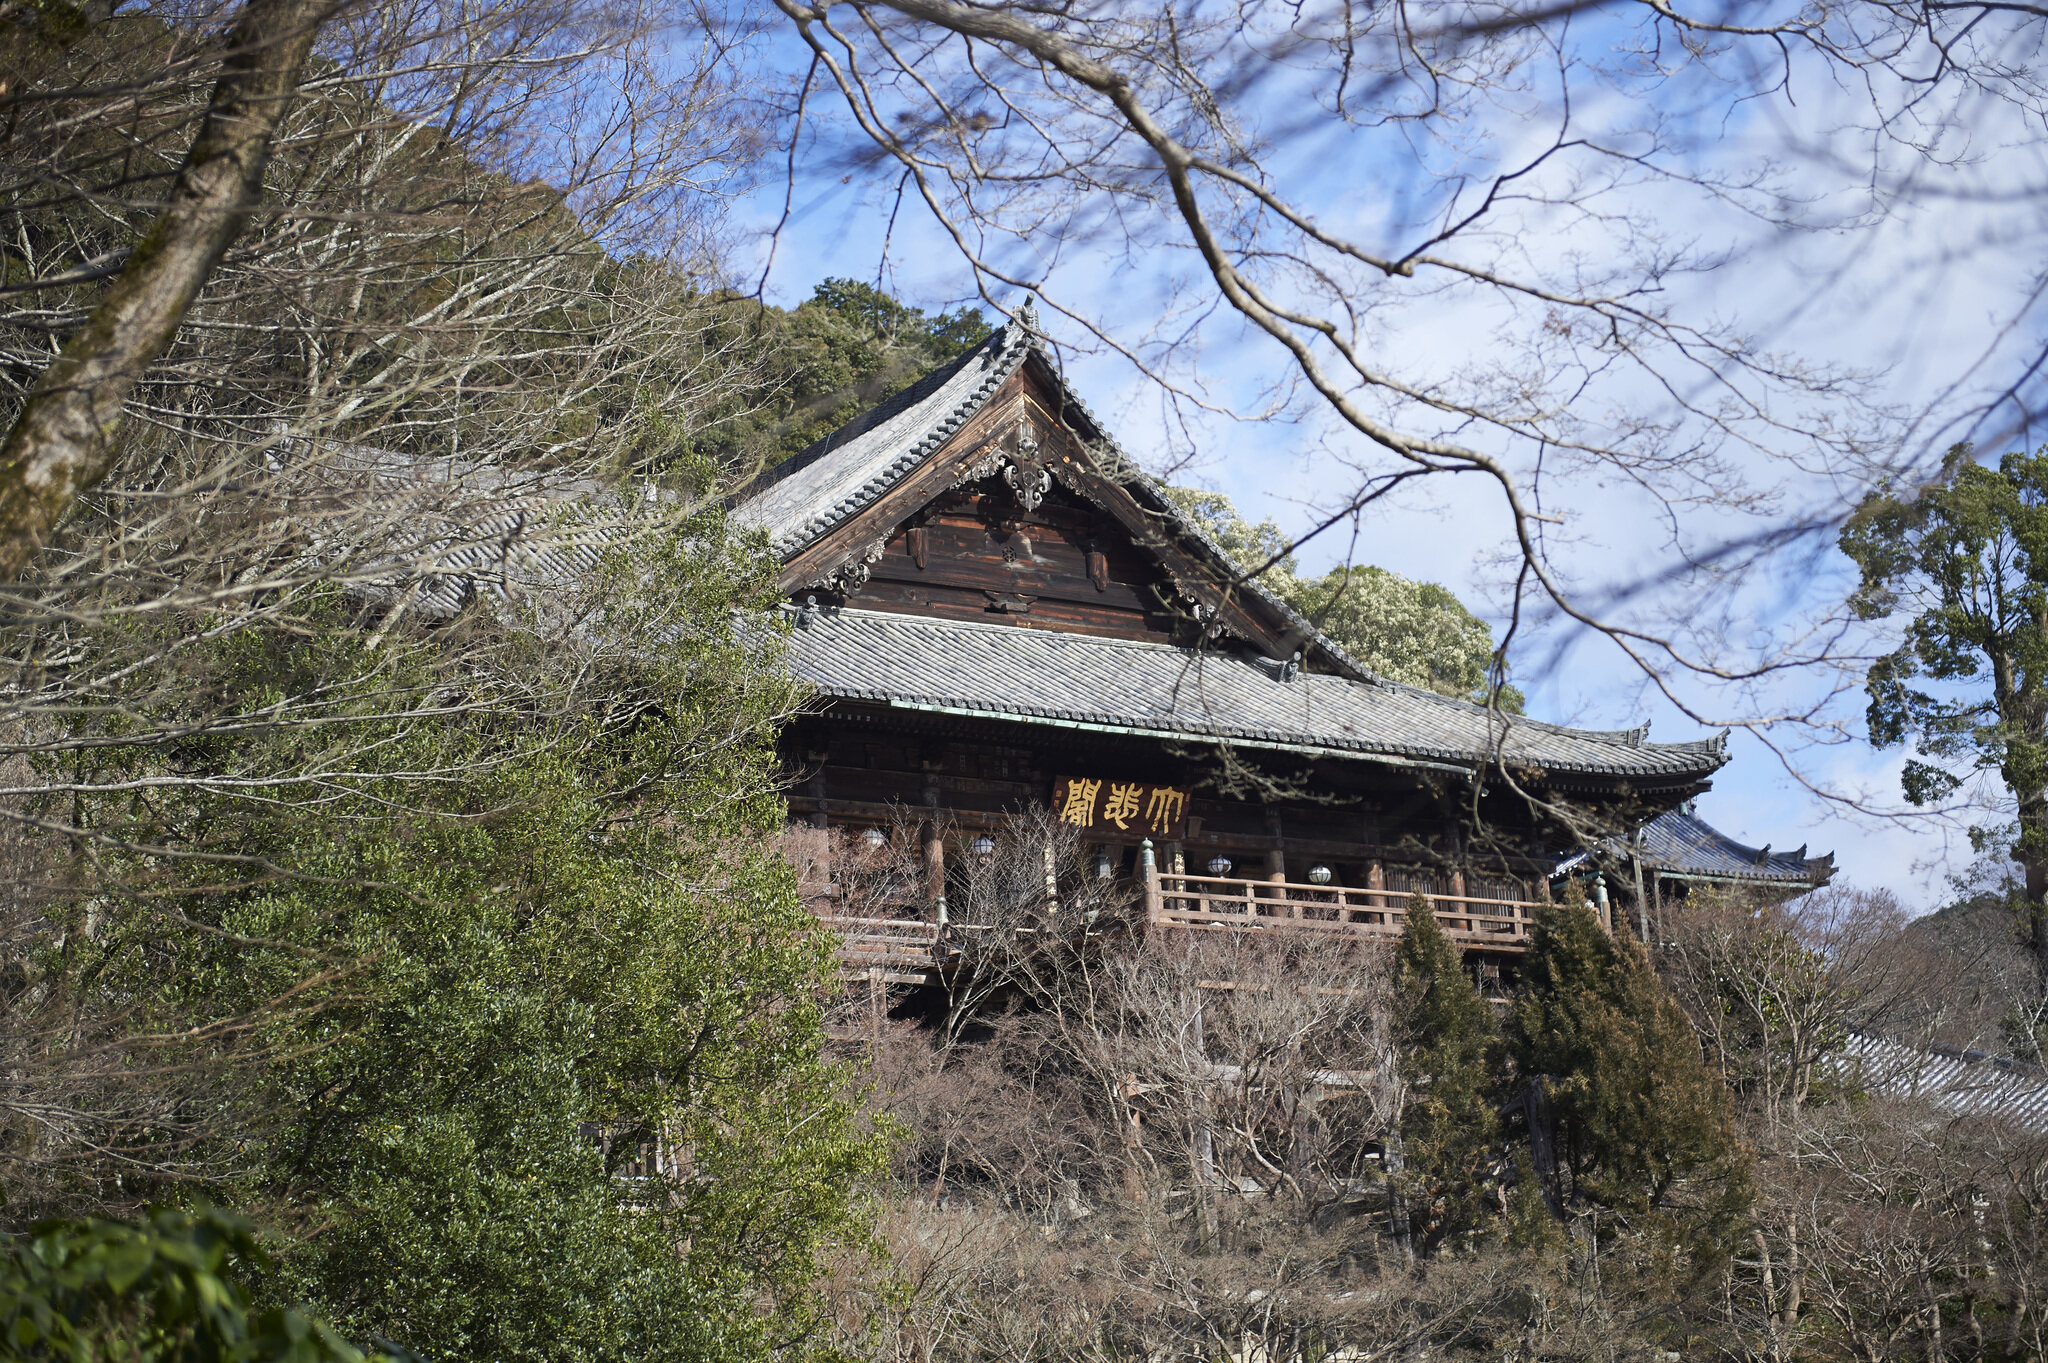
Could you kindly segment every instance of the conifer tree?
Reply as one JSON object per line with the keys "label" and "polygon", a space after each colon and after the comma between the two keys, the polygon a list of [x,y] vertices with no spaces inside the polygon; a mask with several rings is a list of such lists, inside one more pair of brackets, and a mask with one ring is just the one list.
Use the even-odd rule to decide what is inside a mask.
{"label": "conifer tree", "polygon": [[1411,1182],[1409,1220],[1417,1248],[1427,1255],[1449,1237],[1484,1224],[1494,1213],[1487,1189],[1499,1133],[1496,1097],[1498,1034],[1491,1012],[1463,967],[1459,952],[1444,936],[1428,901],[1419,895],[1410,898],[1397,956],[1402,1059],[1411,1095],[1402,1112],[1402,1136]]}
{"label": "conifer tree", "polygon": [[1702,1268],[1723,1257],[1752,1194],[1746,1153],[1735,1133],[1726,1088],[1703,1056],[1685,1015],[1658,978],[1642,945],[1605,934],[1576,884],[1561,903],[1539,915],[1509,1031],[1514,1058],[1524,1077],[1544,1079],[1556,1127],[1556,1148],[1569,1202],[1611,1211],[1636,1224],[1662,1228],[1666,1243]]}

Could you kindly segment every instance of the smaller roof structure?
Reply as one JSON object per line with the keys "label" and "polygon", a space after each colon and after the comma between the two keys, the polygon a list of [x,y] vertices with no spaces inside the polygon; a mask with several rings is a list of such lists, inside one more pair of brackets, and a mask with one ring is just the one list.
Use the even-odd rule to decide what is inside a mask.
{"label": "smaller roof structure", "polygon": [[1809,858],[1805,845],[1791,852],[1776,852],[1767,844],[1761,848],[1744,845],[1698,818],[1690,801],[1642,826],[1633,841],[1632,852],[1646,870],[1667,879],[1805,889],[1825,884],[1835,872],[1833,853]]}
{"label": "smaller roof structure", "polygon": [[2048,1130],[2048,1071],[2035,1064],[1939,1044],[1913,1044],[1866,1032],[1852,1031],[1836,1064],[1871,1090],[1891,1096],[1919,1099],[1952,1116],[1995,1118],[2034,1132]]}

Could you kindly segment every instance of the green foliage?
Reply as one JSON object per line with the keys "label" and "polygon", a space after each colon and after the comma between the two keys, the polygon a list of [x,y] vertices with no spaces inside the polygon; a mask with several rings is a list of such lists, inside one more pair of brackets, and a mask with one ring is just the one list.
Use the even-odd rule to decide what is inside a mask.
{"label": "green foliage", "polygon": [[2018,835],[2013,855],[2027,870],[2027,897],[2034,902],[2036,950],[2048,955],[2048,928],[2039,905],[2048,889],[2048,446],[2032,455],[2007,453],[1994,469],[1977,462],[1968,444],[1952,447],[1938,481],[1909,495],[1888,487],[1869,494],[1842,532],[1839,543],[1861,572],[1851,606],[1861,620],[1905,619],[1905,642],[1870,666],[1866,679],[1869,736],[1877,746],[1913,745],[1901,776],[1905,798],[1917,805],[1939,804],[1975,772],[1996,770],[2016,806]]}
{"label": "green foliage", "polygon": [[1700,1272],[1717,1267],[1729,1253],[1752,1194],[1748,1155],[1735,1133],[1727,1090],[1703,1057],[1691,1023],[1658,978],[1639,942],[1606,934],[1574,882],[1564,901],[1539,914],[1511,1016],[1510,1044],[1521,1074],[1546,1081],[1561,1174],[1568,1178],[1567,1196],[1577,1204],[1616,1213],[1640,1228],[1665,1227],[1665,1245]]}
{"label": "green foliage", "polygon": [[1494,1219],[1490,1184],[1499,1138],[1498,1096],[1499,1040],[1492,1013],[1463,967],[1459,951],[1445,937],[1427,900],[1415,895],[1409,901],[1397,954],[1397,1004],[1404,1072],[1412,1093],[1400,1117],[1404,1154],[1411,1180],[1411,1225],[1420,1250],[1431,1252],[1448,1238],[1479,1227]]}
{"label": "green foliage", "polygon": [[1226,495],[1197,489],[1171,486],[1162,489],[1178,508],[1214,539],[1240,568],[1274,591],[1281,592],[1281,583],[1292,583],[1297,567],[1288,535],[1271,518],[1254,524],[1244,519]]}
{"label": "green foliage", "polygon": [[1507,1219],[1507,1240],[1509,1247],[1546,1258],[1561,1253],[1565,1244],[1562,1229],[1545,1200],[1533,1163],[1527,1153],[1522,1153],[1516,1160],[1516,1175],[1510,1195]]}
{"label": "green foliage", "polygon": [[322,1322],[290,1308],[251,1309],[244,1279],[269,1267],[247,1220],[215,1207],[193,1211],[158,1209],[141,1226],[100,1220],[43,1222],[0,1248],[0,1358],[104,1363],[365,1363],[365,1355]]}
{"label": "green foliage", "polygon": [[[1287,535],[1270,519],[1252,525],[1223,494],[1169,486],[1165,493],[1223,547],[1236,563],[1366,666],[1391,680],[1482,703],[1489,699],[1494,647],[1490,626],[1471,613],[1452,593],[1438,584],[1414,581],[1376,566],[1343,566],[1316,578],[1300,578]],[[1494,701],[1509,713],[1521,713],[1523,698],[1517,688],[1503,685]]]}
{"label": "green foliage", "polygon": [[[1289,602],[1352,654],[1383,675],[1444,694],[1486,701],[1494,648],[1490,626],[1472,614],[1453,594],[1439,584],[1414,581],[1373,565],[1337,568],[1319,578],[1300,581],[1286,594]],[[1524,698],[1516,688],[1503,685],[1497,703],[1510,713],[1521,713]]]}
{"label": "green foliage", "polygon": [[867,284],[831,277],[818,285],[811,298],[793,310],[765,309],[753,323],[746,344],[760,355],[763,367],[753,408],[718,427],[717,439],[728,467],[767,468],[798,452],[862,412],[980,344],[993,329],[980,310],[965,307],[932,315],[901,303]]}
{"label": "green foliage", "polygon": [[[877,1140],[858,1126],[843,1073],[823,1057],[818,1001],[830,959],[765,833],[782,825],[772,733],[797,696],[775,667],[778,637],[758,608],[773,598],[772,564],[726,534],[715,510],[545,605],[545,614],[479,613],[460,675],[442,668],[446,638],[377,637],[339,609],[305,633],[238,634],[195,656],[208,706],[224,698],[252,721],[281,697],[301,697],[292,725],[216,726],[176,754],[180,767],[238,778],[179,787],[143,808],[107,807],[132,842],[191,854],[112,863],[70,967],[96,988],[143,999],[166,1020],[236,1019],[257,1058],[221,1093],[203,1149],[231,1149],[243,1171],[223,1189],[284,1230],[278,1288],[357,1337],[387,1336],[432,1359],[740,1360],[800,1349],[816,1324],[810,1289],[831,1246],[860,1238],[859,1190],[881,1165]],[[391,695],[441,691],[447,718],[392,717]],[[628,1159],[658,1149],[660,1173],[621,1180]],[[109,756],[146,775],[164,755],[145,749]],[[152,936],[167,911],[190,928]],[[369,675],[379,686],[358,697],[343,683]]]}

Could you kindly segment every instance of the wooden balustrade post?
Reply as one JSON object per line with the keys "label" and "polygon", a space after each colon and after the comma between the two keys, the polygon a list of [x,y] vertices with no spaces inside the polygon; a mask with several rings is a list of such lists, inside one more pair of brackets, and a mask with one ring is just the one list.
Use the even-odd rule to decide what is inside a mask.
{"label": "wooden balustrade post", "polygon": [[1158,923],[1162,908],[1158,871],[1152,841],[1148,837],[1140,842],[1140,865],[1147,926]]}
{"label": "wooden balustrade post", "polygon": [[922,828],[923,840],[922,850],[927,894],[931,897],[937,922],[943,925],[945,921],[944,817],[941,811],[941,796],[935,774],[927,777],[925,797],[928,812]]}
{"label": "wooden balustrade post", "polygon": [[1647,946],[1651,941],[1647,897],[1641,859],[1632,846],[1630,858],[1634,884],[1634,893],[1638,935]]}

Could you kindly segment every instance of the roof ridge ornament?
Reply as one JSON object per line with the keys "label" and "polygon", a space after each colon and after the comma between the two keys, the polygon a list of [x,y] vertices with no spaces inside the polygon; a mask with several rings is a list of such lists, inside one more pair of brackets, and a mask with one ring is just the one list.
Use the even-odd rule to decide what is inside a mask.
{"label": "roof ridge ornament", "polygon": [[1023,301],[1015,311],[1011,318],[1026,338],[1040,337],[1044,334],[1041,329],[1034,294],[1027,293]]}

